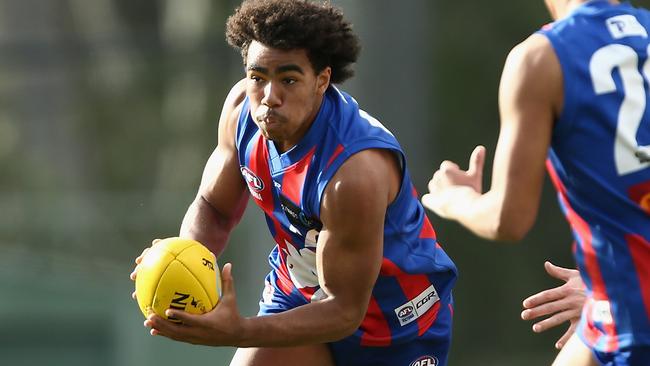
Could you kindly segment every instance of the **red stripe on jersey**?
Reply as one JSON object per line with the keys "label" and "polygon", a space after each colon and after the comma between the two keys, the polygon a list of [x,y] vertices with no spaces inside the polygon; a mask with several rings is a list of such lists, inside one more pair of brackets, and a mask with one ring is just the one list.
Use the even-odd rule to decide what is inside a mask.
{"label": "red stripe on jersey", "polygon": [[421,230],[419,237],[420,239],[425,238],[432,239],[436,240],[436,234],[428,218],[425,216],[423,220],[423,222]]}
{"label": "red stripe on jersey", "polygon": [[[600,300],[609,301],[609,299],[598,261],[597,255],[592,244],[592,234],[588,223],[581,218],[571,207],[565,197],[561,196],[566,208],[567,218],[573,228],[582,239],[579,244],[579,250],[583,251],[584,265],[591,282],[593,300]],[[605,352],[611,352],[618,348],[615,325],[613,322],[602,325],[608,338],[608,343],[605,347]],[[588,322],[591,324],[594,320],[590,311],[587,315]]]}
{"label": "red stripe on jersey", "polygon": [[[567,191],[550,161],[550,159],[546,159],[546,165],[551,179],[559,193],[559,196],[565,208],[565,214],[568,221],[573,229],[581,239],[576,249],[582,251],[585,269],[591,281],[592,296],[594,300],[600,300],[609,301],[605,285],[598,260],[592,241],[593,237],[589,224],[573,210],[567,198]],[[617,333],[615,327],[614,322],[602,325],[608,338],[608,343],[605,349],[606,353],[618,349],[616,337]],[[592,330],[597,331],[597,329],[591,329],[593,325],[593,320],[592,311],[586,311],[588,327]]]}
{"label": "red stripe on jersey", "polygon": [[387,321],[384,316],[382,311],[375,298],[372,296],[369,303],[367,312],[359,328],[363,331],[361,338],[361,346],[389,346],[391,343],[391,335],[390,328]]}
{"label": "red stripe on jersey", "polygon": [[344,149],[343,145],[339,144],[336,148],[332,155],[328,161],[325,167],[325,169],[329,168],[329,167],[333,162],[340,154]]}
{"label": "red stripe on jersey", "polygon": [[418,197],[419,195],[414,185],[412,185],[411,189],[411,193],[413,197]]}
{"label": "red stripe on jersey", "polygon": [[550,159],[546,159],[546,167],[549,174],[551,180],[557,191],[564,196],[566,196],[567,190],[566,192],[566,188],[563,183],[560,179]]}
{"label": "red stripe on jersey", "polygon": [[[260,190],[256,190],[250,187],[253,199],[269,216],[273,216],[274,206],[272,190],[273,184],[270,173],[268,161],[269,154],[266,141],[261,134],[260,134],[251,151],[248,164],[250,169],[263,183],[263,188]],[[255,193],[259,194],[258,197]]]}
{"label": "red stripe on jersey", "polygon": [[278,278],[276,282],[276,286],[286,295],[290,295],[295,287],[292,282],[285,277],[283,276],[278,276]]}
{"label": "red stripe on jersey", "polygon": [[[427,275],[419,274],[415,275],[404,272],[394,263],[388,259],[384,258],[381,266],[380,273],[383,275],[395,276],[405,296],[409,300],[414,299],[432,284]],[[424,314],[421,314],[417,320],[419,336],[421,335],[429,329],[429,327],[433,324],[437,317],[440,306],[440,303],[438,302]]]}
{"label": "red stripe on jersey", "polygon": [[638,235],[633,234],[629,235],[626,235],[626,239],[630,253],[631,253],[635,268],[643,301],[648,318],[650,319],[650,243],[640,236]]}
{"label": "red stripe on jersey", "polygon": [[294,290],[295,286],[291,280],[286,265],[286,258],[288,249],[286,247],[287,243],[287,236],[284,232],[281,225],[274,216],[268,216],[271,218],[275,232],[274,239],[278,247],[280,260],[279,267],[277,271],[278,277],[277,285],[281,290],[284,293],[288,295]]}
{"label": "red stripe on jersey", "polygon": [[287,169],[283,175],[282,184],[282,193],[288,198],[298,205],[300,205],[302,193],[305,177],[315,152],[316,147],[314,146],[307,154],[304,158]]}

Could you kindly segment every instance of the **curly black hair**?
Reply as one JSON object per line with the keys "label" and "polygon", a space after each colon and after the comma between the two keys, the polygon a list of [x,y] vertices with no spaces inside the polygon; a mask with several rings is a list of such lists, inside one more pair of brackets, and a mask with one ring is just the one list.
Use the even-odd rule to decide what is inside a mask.
{"label": "curly black hair", "polygon": [[341,10],[326,2],[318,3],[306,0],[245,0],[228,19],[226,29],[226,39],[229,44],[240,51],[245,63],[247,56],[248,48],[252,41],[257,41],[268,47],[286,50],[305,49],[314,70],[318,73],[328,66],[332,69],[330,80],[334,83],[342,83],[354,74],[351,66],[357,59],[361,47],[358,37],[353,33],[351,23],[345,20]]}

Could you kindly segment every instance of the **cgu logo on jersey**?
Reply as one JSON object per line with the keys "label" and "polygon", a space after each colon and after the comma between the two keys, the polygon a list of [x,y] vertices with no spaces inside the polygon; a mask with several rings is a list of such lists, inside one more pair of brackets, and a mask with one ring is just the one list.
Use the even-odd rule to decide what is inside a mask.
{"label": "cgu logo on jersey", "polygon": [[428,356],[423,356],[419,358],[412,362],[409,366],[436,366],[438,365],[438,361],[436,357],[430,356],[426,355]]}
{"label": "cgu logo on jersey", "polygon": [[258,192],[262,191],[264,189],[264,185],[263,181],[252,172],[249,168],[245,166],[241,166],[240,168],[242,176],[243,176],[247,183],[249,190],[253,196],[259,200],[262,200],[261,196]]}
{"label": "cgu logo on jersey", "polygon": [[394,311],[402,327],[414,321],[432,308],[434,304],[440,300],[440,299],[433,285],[431,285],[414,298],[398,307]]}

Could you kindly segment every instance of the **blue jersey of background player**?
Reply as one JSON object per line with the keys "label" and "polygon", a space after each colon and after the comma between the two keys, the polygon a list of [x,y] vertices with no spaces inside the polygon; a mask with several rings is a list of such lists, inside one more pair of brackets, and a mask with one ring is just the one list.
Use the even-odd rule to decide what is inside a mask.
{"label": "blue jersey of background player", "polygon": [[403,167],[399,192],[386,211],[383,240],[383,254],[379,276],[374,286],[367,312],[360,326],[351,337],[330,344],[337,365],[394,365],[428,357],[438,364],[444,364],[449,343],[451,322],[451,290],[456,278],[455,266],[436,241],[435,234],[415,193],[406,168],[403,152],[393,135],[375,119],[359,108],[355,100],[331,85],[326,92],[319,112],[309,130],[297,144],[283,154],[263,135],[251,116],[248,99],[244,101],[238,124],[236,143],[242,173],[247,182],[252,198],[265,214],[270,232],[277,243],[268,260],[273,269],[266,279],[266,287],[260,306],[260,315],[278,313],[322,299],[326,295],[320,286],[316,261],[321,228],[320,215],[324,190],[342,165],[354,154],[367,149],[386,149],[394,153]]}
{"label": "blue jersey of background player", "polygon": [[245,366],[330,365],[375,365],[434,366],[445,365],[451,326],[451,288],[455,280],[455,267],[436,242],[435,235],[412,188],[399,145],[387,131],[357,107],[356,102],[332,86],[352,76],[350,65],[357,59],[360,44],[340,10],[330,4],[301,0],[245,0],[227,22],[227,41],[242,52],[247,76],[229,94],[220,117],[218,144],[206,166],[198,195],[183,219],[180,236],[199,240],[219,256],[233,227],[239,220],[250,196],[263,209],[277,246],[271,255],[272,270],[261,304],[260,316],[245,318],[238,313],[230,264],[223,265],[223,298],[212,312],[199,316],[167,310],[183,324],[175,324],[153,314],[145,322],[152,334],[197,344],[239,347],[230,365]]}
{"label": "blue jersey of background player", "polygon": [[[558,356],[556,365],[650,365],[650,91],[647,86],[650,81],[650,12],[614,1],[576,1],[548,0],[547,5],[556,20],[512,50],[504,69],[500,90],[501,130],[495,157],[492,183],[489,191],[482,193],[480,179],[485,152],[482,147],[477,148],[470,159],[470,169],[464,172],[451,162],[444,162],[429,184],[431,194],[423,196],[423,203],[442,216],[457,220],[478,234],[491,239],[520,239],[533,224],[539,202],[545,158],[550,176],[557,189],[561,205],[576,240],[574,251],[578,269],[585,284],[587,297],[576,334],[582,341],[574,336]],[[548,307],[544,310],[537,309],[537,315],[565,309]]]}
{"label": "blue jersey of background player", "polygon": [[585,342],[598,351],[609,353],[640,344],[650,344],[650,182],[650,113],[647,83],[650,76],[649,46],[650,12],[636,9],[627,4],[615,6],[605,1],[590,3],[578,8],[567,18],[550,25],[541,31],[551,42],[560,62],[566,88],[562,114],[556,123],[549,155],[548,166],[564,212],[572,227],[576,238],[575,257],[589,294],[578,332]]}

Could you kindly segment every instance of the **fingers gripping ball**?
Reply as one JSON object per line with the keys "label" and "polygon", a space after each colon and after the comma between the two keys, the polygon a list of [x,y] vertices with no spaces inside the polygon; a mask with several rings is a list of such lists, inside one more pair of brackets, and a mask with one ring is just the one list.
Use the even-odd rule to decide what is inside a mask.
{"label": "fingers gripping ball", "polygon": [[218,302],[221,291],[221,278],[214,254],[197,241],[175,237],[165,239],[152,246],[146,253],[139,266],[135,285],[138,304],[145,317],[153,312],[172,321],[179,321],[165,316],[165,310],[172,308],[195,314],[201,314],[212,310]]}

